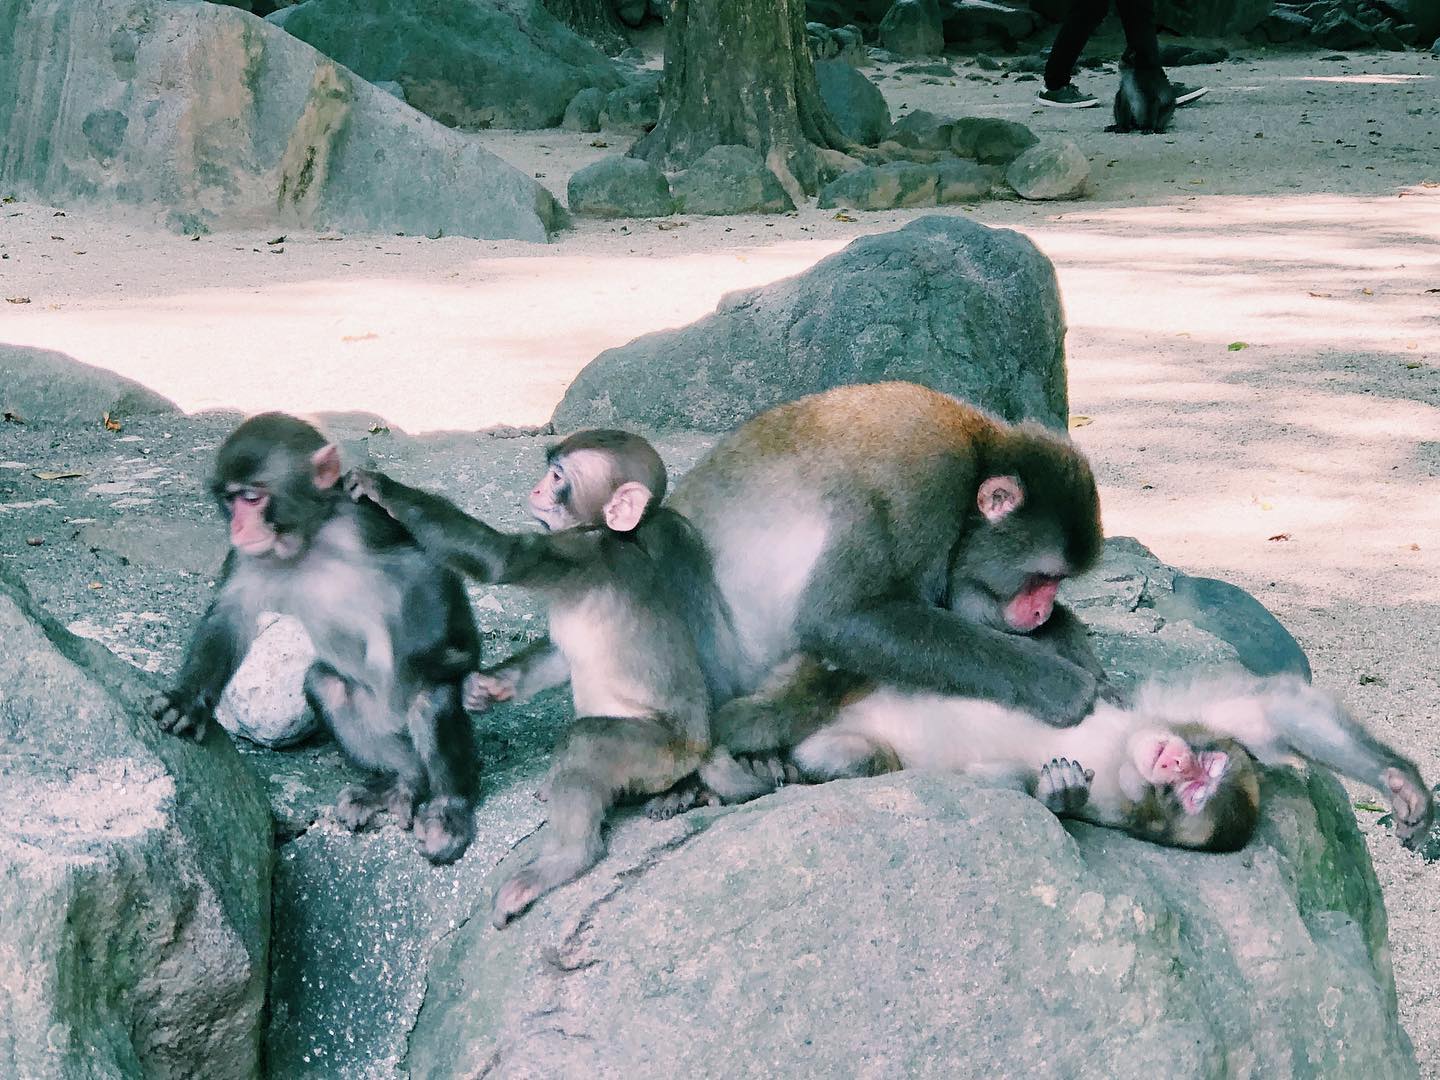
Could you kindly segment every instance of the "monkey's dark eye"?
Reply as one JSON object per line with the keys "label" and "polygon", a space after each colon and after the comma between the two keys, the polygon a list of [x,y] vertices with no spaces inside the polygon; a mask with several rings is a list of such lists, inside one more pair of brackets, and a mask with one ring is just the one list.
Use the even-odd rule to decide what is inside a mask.
{"label": "monkey's dark eye", "polygon": [[240,501],[250,505],[255,505],[264,501],[269,496],[264,490],[256,488],[240,488],[225,492],[226,501]]}

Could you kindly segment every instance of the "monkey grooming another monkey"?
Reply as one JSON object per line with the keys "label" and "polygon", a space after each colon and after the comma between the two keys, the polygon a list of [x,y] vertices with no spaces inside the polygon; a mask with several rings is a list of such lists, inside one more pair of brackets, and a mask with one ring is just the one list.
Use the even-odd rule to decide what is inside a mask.
{"label": "monkey grooming another monkey", "polygon": [[696,769],[709,747],[709,715],[714,701],[730,695],[727,673],[728,625],[702,541],[683,517],[658,505],[665,492],[667,473],[649,442],[627,432],[596,430],[575,433],[550,452],[546,473],[529,496],[531,512],[551,531],[541,534],[502,534],[438,496],[401,485],[383,474],[356,470],[346,480],[352,495],[376,502],[409,530],[430,554],[484,583],[528,585],[549,597],[550,639],[469,680],[466,703],[477,709],[499,700],[521,700],[570,678],[577,718],[566,734],[545,783],[549,819],[539,853],[498,885],[491,908],[494,924],[503,927],[545,893],[585,872],[602,857],[602,820],[620,797],[662,792]]}
{"label": "monkey grooming another monkey", "polygon": [[1168,128],[1177,104],[1176,92],[1160,66],[1137,66],[1133,52],[1127,49],[1120,62],[1120,85],[1115,98],[1113,109],[1114,123],[1105,130],[1116,132],[1162,133]]}
{"label": "monkey grooming another monkey", "polygon": [[479,637],[461,580],[425,555],[403,529],[373,506],[355,505],[341,491],[339,450],[308,423],[282,413],[263,413],[244,422],[222,443],[210,485],[229,521],[231,545],[212,601],[195,632],[173,688],[153,700],[150,711],[165,731],[202,739],[220,696],[250,647],[261,611],[287,613],[302,622],[318,654],[305,679],[306,698],[350,759],[375,778],[343,789],[336,812],[346,826],[359,830],[384,809],[415,834],[422,854],[437,865],[459,859],[472,839],[477,768],[472,729],[460,701],[462,677],[479,663]]}
{"label": "monkey grooming another monkey", "polygon": [[1236,851],[1247,843],[1259,818],[1259,784],[1252,757],[1269,766],[1300,758],[1381,790],[1394,810],[1397,835],[1408,848],[1420,845],[1433,824],[1433,797],[1412,763],[1371,736],[1333,697],[1295,676],[1212,675],[1180,683],[1157,680],[1142,686],[1129,707],[1102,701],[1079,725],[1061,730],[1024,711],[978,700],[878,687],[854,694],[836,708],[836,696],[849,691],[849,676],[829,688],[811,660],[800,660],[818,702],[831,701],[834,718],[794,748],[789,759],[801,778],[811,782],[913,769],[955,772],[993,784],[1017,787],[1042,800],[1056,814],[1115,828],[1158,844],[1207,851]]}
{"label": "monkey grooming another monkey", "polygon": [[739,653],[735,681],[749,696],[730,702],[715,715],[711,729],[717,749],[702,776],[726,802],[750,798],[774,788],[727,754],[767,754],[805,736],[769,699],[786,696],[774,670],[791,655],[804,653],[887,684],[987,700],[1028,711],[1058,725],[1074,724],[1090,711],[1102,680],[1080,623],[1055,600],[1060,581],[1093,565],[1103,545],[1096,486],[1087,462],[1067,439],[1033,424],[1012,425],[951,397],[913,384],[895,382],[839,387],[766,411],[727,437],[681,481],[669,504],[695,524],[713,555],[716,579],[734,623]]}

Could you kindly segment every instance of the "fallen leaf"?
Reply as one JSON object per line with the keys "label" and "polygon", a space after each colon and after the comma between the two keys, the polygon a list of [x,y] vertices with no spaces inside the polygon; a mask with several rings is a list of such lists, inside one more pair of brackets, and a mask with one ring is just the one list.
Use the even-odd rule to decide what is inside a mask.
{"label": "fallen leaf", "polygon": [[1309,291],[1308,295],[1312,297],[1321,298],[1331,298],[1334,294],[1314,291]]}
{"label": "fallen leaf", "polygon": [[1366,673],[1362,673],[1359,677],[1358,681],[1360,685],[1386,685],[1385,681],[1381,676]]}
{"label": "fallen leaf", "polygon": [[1239,351],[1249,348],[1249,343],[1242,341],[1231,342],[1227,347],[1227,350],[1233,352]]}
{"label": "fallen leaf", "polygon": [[87,587],[92,590],[98,590],[103,588],[102,583],[98,582],[90,582]]}
{"label": "fallen leaf", "polygon": [[374,332],[366,332],[366,333],[355,335],[346,335],[342,336],[341,341],[345,343],[350,343],[376,339],[380,336]]}
{"label": "fallen leaf", "polygon": [[1422,368],[1424,365],[1419,362],[1412,361],[1410,362],[1405,362],[1404,367],[1408,370],[1414,370]]}
{"label": "fallen leaf", "polygon": [[58,471],[37,471],[32,473],[36,478],[45,481],[53,481],[58,480],[80,478],[84,477],[86,473],[79,471],[73,471],[62,470]]}
{"label": "fallen leaf", "polygon": [[1408,550],[1413,551],[1419,551],[1421,550],[1420,546],[1416,543],[1412,543],[1408,545]]}
{"label": "fallen leaf", "polygon": [[102,422],[106,431],[117,432],[121,431],[123,426],[121,422],[113,418],[110,413],[106,412],[102,415]]}
{"label": "fallen leaf", "polygon": [[684,221],[671,222],[667,221],[657,222],[657,229],[660,231],[671,231],[679,228],[688,226],[690,222]]}
{"label": "fallen leaf", "polygon": [[282,235],[273,239],[266,241],[267,245],[273,246],[282,244],[286,241],[287,237],[286,235]]}
{"label": "fallen leaf", "polygon": [[853,223],[858,220],[854,216],[847,214],[843,211],[839,211],[833,216],[832,220],[843,222]]}
{"label": "fallen leaf", "polygon": [[1280,533],[1267,537],[1267,540],[1273,542],[1278,542],[1289,541],[1291,538],[1291,534],[1287,533]]}
{"label": "fallen leaf", "polygon": [[1428,294],[1433,294],[1440,293],[1440,288],[1429,288],[1424,291]]}
{"label": "fallen leaf", "polygon": [[1372,801],[1366,800],[1357,800],[1351,805],[1357,810],[1376,813],[1384,811],[1386,808]]}
{"label": "fallen leaf", "polygon": [[369,434],[382,435],[390,434],[390,429],[388,425],[377,423],[368,428]]}
{"label": "fallen leaf", "polygon": [[44,537],[35,536],[26,538],[26,545],[34,547],[38,547],[43,545],[44,541]]}
{"label": "fallen leaf", "polygon": [[3,414],[3,420],[8,423],[23,424],[26,422],[21,414],[12,410],[6,410]]}
{"label": "fallen leaf", "polygon": [[55,235],[51,235],[50,238],[51,240],[62,241],[65,239],[63,236]]}
{"label": "fallen leaf", "polygon": [[1071,415],[1069,422],[1069,427],[1073,429],[1088,426],[1093,423],[1093,418],[1086,415]]}
{"label": "fallen leaf", "polygon": [[610,145],[607,141],[600,139],[596,139],[591,141],[590,146],[596,148],[606,148]]}
{"label": "fallen leaf", "polygon": [[284,247],[274,247],[270,249],[269,253],[274,254],[283,254],[285,250]]}
{"label": "fallen leaf", "polygon": [[17,296],[13,297],[7,297],[6,301],[11,304],[29,304],[32,302],[30,297],[26,296]]}
{"label": "fallen leaf", "polygon": [[1374,294],[1373,289],[1366,287],[1361,290],[1362,294],[1368,296],[1373,296]]}
{"label": "fallen leaf", "polygon": [[0,198],[0,203],[7,204],[11,204],[17,202],[17,197],[10,195]]}

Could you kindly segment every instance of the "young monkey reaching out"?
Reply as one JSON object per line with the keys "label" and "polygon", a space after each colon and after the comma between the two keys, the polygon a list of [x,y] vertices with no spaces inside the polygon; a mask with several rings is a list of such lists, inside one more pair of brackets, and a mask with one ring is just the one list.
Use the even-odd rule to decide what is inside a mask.
{"label": "young monkey reaching out", "polygon": [[577,718],[566,734],[545,782],[549,821],[538,854],[500,883],[493,898],[492,921],[502,927],[545,893],[590,869],[602,854],[603,817],[621,796],[661,793],[698,767],[709,747],[709,714],[723,677],[717,658],[730,640],[705,546],[685,518],[659,506],[667,485],[664,465],[647,440],[625,432],[593,429],[572,435],[549,453],[545,474],[530,494],[528,505],[546,533],[502,534],[439,496],[407,487],[380,473],[355,470],[345,480],[352,497],[372,500],[404,526],[428,554],[483,582],[534,587],[549,598],[550,639],[533,644],[509,661],[466,680],[466,707],[481,710],[494,700],[522,700],[570,679]]}

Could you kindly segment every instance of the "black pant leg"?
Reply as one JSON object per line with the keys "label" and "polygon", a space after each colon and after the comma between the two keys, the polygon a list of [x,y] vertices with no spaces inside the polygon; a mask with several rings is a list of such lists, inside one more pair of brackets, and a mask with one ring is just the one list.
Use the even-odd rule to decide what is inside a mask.
{"label": "black pant leg", "polygon": [[[1058,32],[1047,62],[1045,73],[1046,89],[1055,90],[1070,82],[1075,66],[1086,43],[1105,17],[1109,6],[1109,0],[1074,0],[1070,9]],[[1154,37],[1152,12],[1150,36]]]}
{"label": "black pant leg", "polygon": [[1115,0],[1117,14],[1121,21],[1132,66],[1140,70],[1161,68],[1153,0]]}

